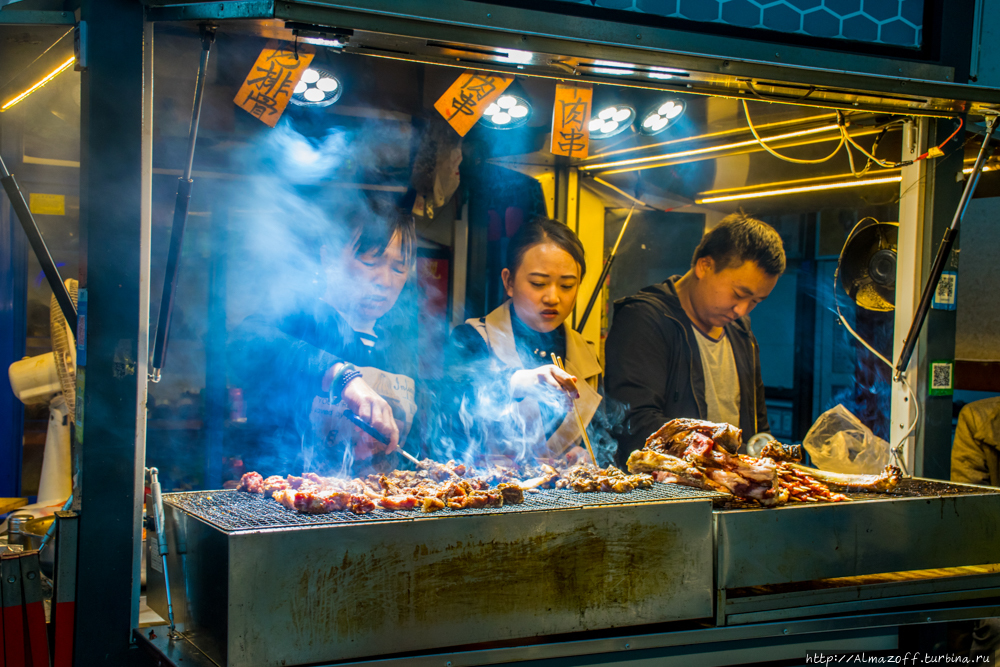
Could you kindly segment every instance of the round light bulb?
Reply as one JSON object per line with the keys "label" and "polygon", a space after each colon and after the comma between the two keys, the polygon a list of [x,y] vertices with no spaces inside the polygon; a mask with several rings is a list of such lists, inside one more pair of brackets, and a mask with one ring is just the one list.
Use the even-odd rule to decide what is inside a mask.
{"label": "round light bulb", "polygon": [[316,82],[316,87],[320,90],[326,92],[331,92],[336,90],[339,85],[336,79],[329,77],[325,77]]}
{"label": "round light bulb", "polygon": [[508,113],[501,111],[492,116],[491,119],[492,122],[498,125],[503,125],[508,123],[511,121],[511,117]]}
{"label": "round light bulb", "polygon": [[604,109],[598,114],[598,118],[602,120],[606,120],[612,118],[618,111],[616,107],[609,107]]}
{"label": "round light bulb", "polygon": [[315,70],[310,68],[305,71],[302,75],[301,80],[309,84],[317,82],[320,78],[319,72]]}
{"label": "round light bulb", "polygon": [[296,85],[294,89],[294,94],[300,94],[304,93],[308,86],[305,82],[299,81]]}
{"label": "round light bulb", "polygon": [[660,116],[656,116],[656,119],[651,128],[654,132],[662,129],[666,126],[669,120]]}
{"label": "round light bulb", "polygon": [[527,107],[519,104],[508,110],[509,115],[514,118],[521,118],[526,117],[529,111]]}
{"label": "round light bulb", "polygon": [[679,105],[675,105],[666,115],[668,119],[673,119],[680,115],[683,111],[683,106]]}
{"label": "round light bulb", "polygon": [[604,122],[601,118],[595,118],[590,121],[588,128],[591,132],[596,132],[600,129]]}
{"label": "round light bulb", "polygon": [[308,88],[303,94],[305,99],[311,102],[318,102],[323,101],[325,97],[325,93],[317,88]]}
{"label": "round light bulb", "polygon": [[491,103],[484,112],[484,116],[492,116],[500,111],[500,107],[495,103]]}
{"label": "round light bulb", "polygon": [[499,97],[496,102],[498,106],[502,109],[509,109],[517,104],[517,101],[515,97],[508,95]]}
{"label": "round light bulb", "polygon": [[654,123],[658,121],[661,117],[656,114],[650,114],[643,122],[643,127],[648,128],[652,127]]}
{"label": "round light bulb", "polygon": [[674,106],[674,101],[669,101],[659,107],[658,112],[661,115],[667,115]]}
{"label": "round light bulb", "polygon": [[619,127],[619,123],[613,120],[608,120],[603,123],[600,129],[602,133],[608,134],[614,131]]}
{"label": "round light bulb", "polygon": [[612,116],[612,120],[616,122],[620,123],[626,120],[630,117],[631,113],[630,109],[625,108],[619,110]]}

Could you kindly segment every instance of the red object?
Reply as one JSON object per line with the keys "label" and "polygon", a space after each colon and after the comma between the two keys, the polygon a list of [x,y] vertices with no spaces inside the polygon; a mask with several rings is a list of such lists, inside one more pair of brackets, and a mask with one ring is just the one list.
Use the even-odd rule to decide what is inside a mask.
{"label": "red object", "polygon": [[17,554],[0,556],[0,587],[3,599],[4,650],[6,661],[6,667],[26,667],[25,640],[25,631],[23,619],[20,566]]}
{"label": "red object", "polygon": [[39,559],[38,551],[32,551],[22,554],[19,560],[20,566],[23,600],[24,618],[27,634],[28,659],[26,663],[32,667],[49,667],[49,649],[44,608]]}
{"label": "red object", "polygon": [[73,660],[73,649],[75,625],[76,559],[77,552],[79,517],[74,511],[60,511],[55,513],[56,519],[54,578],[54,588],[52,602],[52,617],[54,650],[53,655],[53,667],[71,667]]}

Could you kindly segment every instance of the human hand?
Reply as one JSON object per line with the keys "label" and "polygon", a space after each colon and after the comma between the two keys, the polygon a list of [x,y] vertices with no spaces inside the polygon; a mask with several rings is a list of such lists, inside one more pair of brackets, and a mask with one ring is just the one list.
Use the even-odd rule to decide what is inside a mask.
{"label": "human hand", "polygon": [[[355,377],[343,388],[341,399],[347,408],[381,434],[389,439],[389,444],[385,445],[358,428],[359,435],[356,439],[355,457],[359,459],[369,458],[375,453],[381,452],[390,453],[398,449],[399,429],[392,412],[391,406],[360,377]],[[328,392],[333,377],[341,364],[336,364],[328,370],[323,379],[323,390]]]}
{"label": "human hand", "polygon": [[571,397],[575,399],[581,397],[576,386],[577,378],[553,364],[549,364],[533,369],[525,369],[515,372],[512,376],[510,381],[513,398],[520,400],[525,397],[538,385],[545,386],[564,391]]}

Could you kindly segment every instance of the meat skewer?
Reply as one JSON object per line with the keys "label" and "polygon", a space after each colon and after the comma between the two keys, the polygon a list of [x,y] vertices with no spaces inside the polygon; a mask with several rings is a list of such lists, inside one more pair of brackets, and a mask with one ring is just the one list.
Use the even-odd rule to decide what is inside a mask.
{"label": "meat skewer", "polygon": [[[577,405],[575,399],[570,397],[577,420],[588,452],[591,458],[591,462],[597,466],[597,461],[584,423],[581,416]],[[565,372],[565,367],[561,358],[550,352],[552,362]]]}
{"label": "meat skewer", "polygon": [[[344,411],[344,416],[364,432],[371,436],[384,445],[388,445],[390,441],[388,437],[378,431],[359,416],[349,409]],[[397,450],[400,454],[415,464],[419,463],[418,459],[399,447]]]}

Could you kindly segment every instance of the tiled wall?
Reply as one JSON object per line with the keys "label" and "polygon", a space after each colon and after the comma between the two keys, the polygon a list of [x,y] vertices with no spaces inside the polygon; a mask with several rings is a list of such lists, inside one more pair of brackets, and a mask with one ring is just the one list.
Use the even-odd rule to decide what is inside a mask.
{"label": "tiled wall", "polygon": [[924,0],[560,0],[611,9],[652,14],[667,17],[831,38],[839,38],[863,42],[910,47],[921,47]]}

